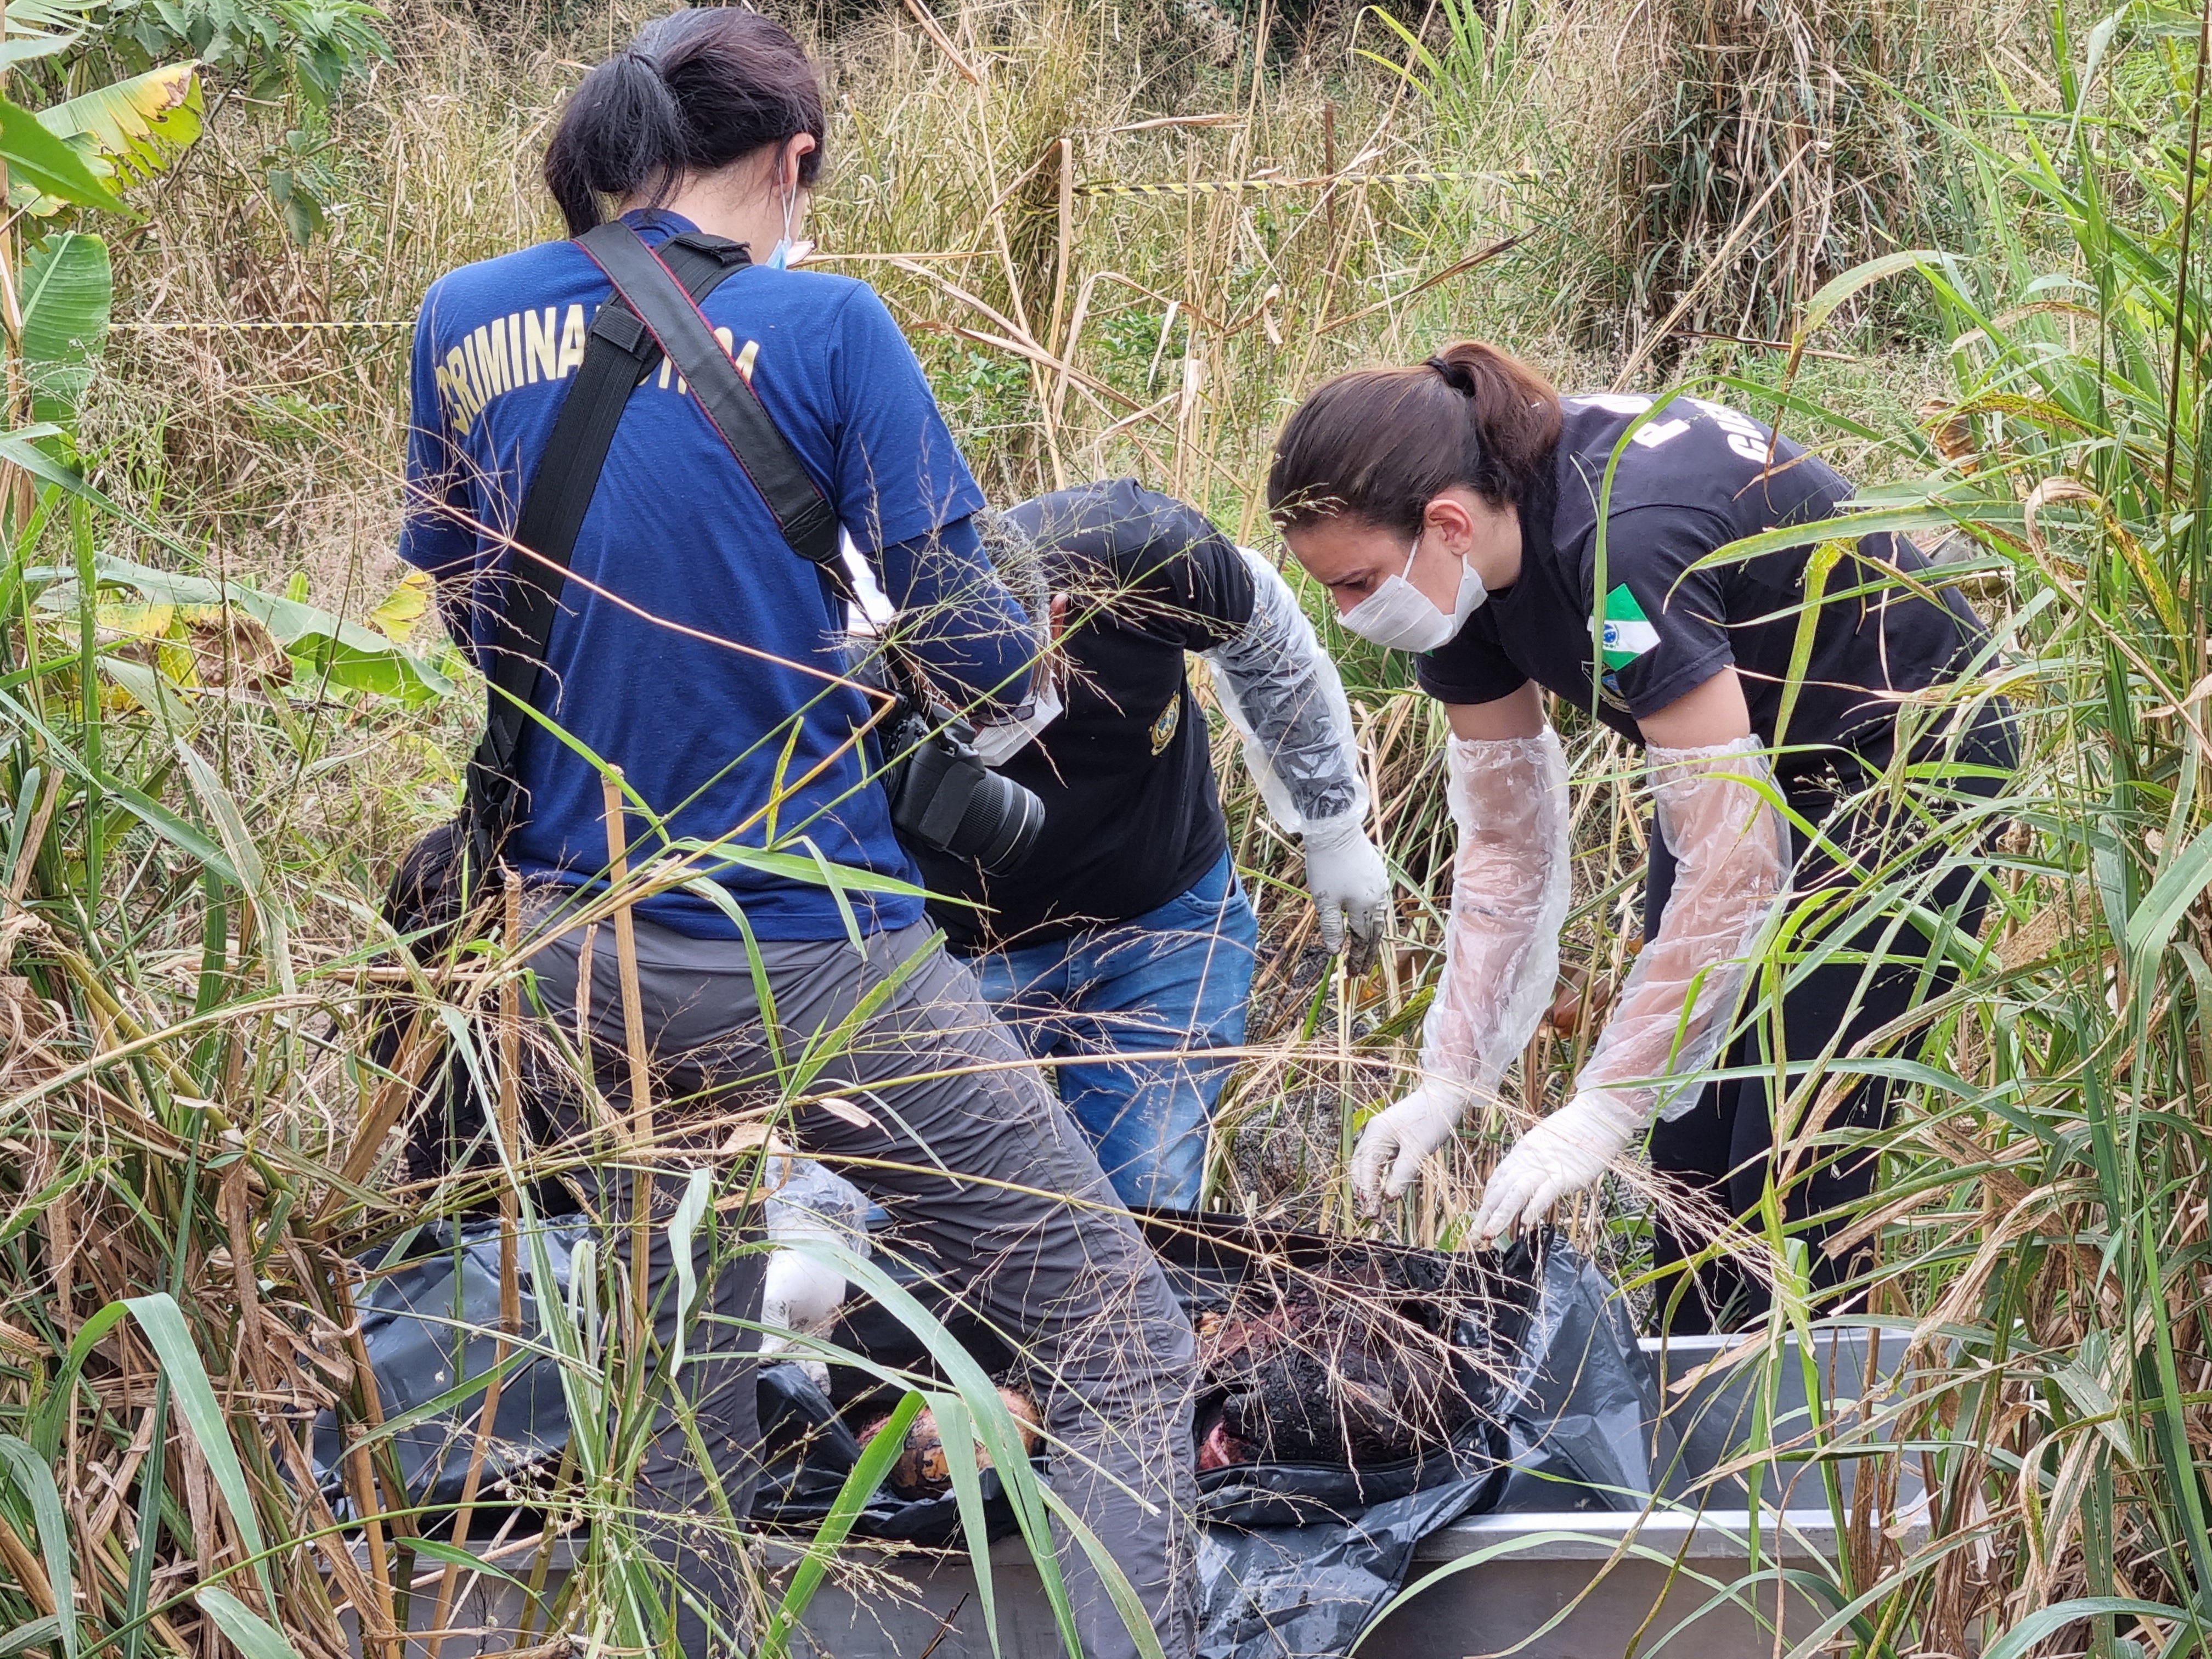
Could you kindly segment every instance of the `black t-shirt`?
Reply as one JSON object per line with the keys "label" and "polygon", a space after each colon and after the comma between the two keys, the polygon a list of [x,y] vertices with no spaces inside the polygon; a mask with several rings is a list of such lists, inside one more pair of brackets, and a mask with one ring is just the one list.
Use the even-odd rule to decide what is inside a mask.
{"label": "black t-shirt", "polygon": [[[1747,535],[1834,516],[1852,487],[1825,463],[1747,415],[1698,398],[1679,398],[1623,445],[1622,433],[1650,406],[1644,397],[1598,394],[1565,398],[1552,492],[1522,505],[1522,563],[1520,579],[1474,611],[1455,639],[1417,662],[1421,687],[1446,702],[1481,703],[1507,696],[1531,679],[1640,743],[1637,720],[1660,711],[1732,663],[1742,683],[1755,732],[1775,745],[1817,544],[1692,570],[1710,552]],[[1823,749],[1845,748],[1881,762],[1893,730],[1894,697],[1949,678],[1984,634],[1957,592],[1924,580],[1918,592],[1881,568],[1924,574],[1929,562],[1908,538],[1883,532],[1843,550],[1822,580],[1808,653],[1778,746],[1778,771],[1787,777],[1824,764]],[[1620,448],[1601,550],[1597,534],[1606,468]],[[1602,666],[1593,675],[1594,618],[1602,632]]]}
{"label": "black t-shirt", "polygon": [[1123,479],[1059,490],[1015,507],[1006,517],[1042,554],[1052,592],[1068,593],[1063,714],[998,769],[1037,794],[1046,810],[1042,837],[1024,868],[1010,876],[988,876],[972,864],[919,848],[913,851],[929,890],[991,907],[988,915],[958,905],[931,904],[931,913],[959,952],[1045,942],[1145,914],[1188,890],[1226,852],[1226,836],[1212,773],[1206,725],[1188,684],[1185,653],[1220,646],[1249,624],[1255,601],[1250,576],[1236,546],[1195,509]]}

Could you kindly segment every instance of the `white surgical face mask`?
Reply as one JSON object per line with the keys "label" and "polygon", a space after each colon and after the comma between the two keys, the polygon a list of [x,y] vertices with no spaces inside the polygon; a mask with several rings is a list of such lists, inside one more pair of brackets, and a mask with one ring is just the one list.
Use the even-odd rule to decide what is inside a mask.
{"label": "white surgical face mask", "polygon": [[1383,647],[1419,653],[1435,650],[1455,637],[1469,615],[1486,599],[1486,589],[1474,568],[1462,560],[1461,581],[1452,612],[1446,614],[1407,578],[1420,549],[1421,534],[1417,532],[1403,573],[1389,575],[1339,621],[1346,630]]}
{"label": "white surgical face mask", "polygon": [[1048,684],[1035,694],[1025,712],[1012,720],[976,726],[971,746],[987,767],[996,768],[1030,743],[1063,712],[1056,684]]}

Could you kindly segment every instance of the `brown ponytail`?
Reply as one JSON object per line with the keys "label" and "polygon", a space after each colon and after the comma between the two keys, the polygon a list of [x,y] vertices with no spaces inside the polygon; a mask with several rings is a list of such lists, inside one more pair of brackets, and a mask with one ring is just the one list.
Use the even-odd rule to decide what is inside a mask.
{"label": "brown ponytail", "polygon": [[1485,342],[1462,341],[1413,368],[1352,370],[1322,385],[1291,416],[1278,441],[1267,485],[1271,516],[1285,531],[1343,514],[1401,532],[1417,530],[1428,501],[1452,484],[1467,486],[1494,506],[1516,505],[1532,495],[1548,468],[1561,427],[1556,390],[1534,368]]}

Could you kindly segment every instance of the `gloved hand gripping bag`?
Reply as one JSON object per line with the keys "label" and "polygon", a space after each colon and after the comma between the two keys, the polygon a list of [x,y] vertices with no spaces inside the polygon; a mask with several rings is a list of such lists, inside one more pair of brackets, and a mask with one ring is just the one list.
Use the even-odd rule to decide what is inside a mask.
{"label": "gloved hand gripping bag", "polygon": [[1732,1013],[1749,969],[1748,955],[1790,889],[1790,836],[1775,800],[1774,775],[1759,738],[1749,736],[1724,744],[1688,749],[1650,748],[1648,755],[1654,788],[1657,830],[1677,860],[1677,872],[1656,939],[1646,942],[1575,1085],[1576,1093],[1601,1092],[1642,1120],[1677,1118],[1696,1103],[1701,1085],[1668,1084],[1672,1078],[1692,1078],[1711,1064],[1728,1037]]}
{"label": "gloved hand gripping bag", "polygon": [[1363,825],[1369,802],[1352,720],[1339,675],[1291,589],[1269,562],[1251,549],[1239,549],[1251,576],[1255,596],[1252,619],[1237,636],[1203,654],[1212,677],[1218,703],[1242,740],[1244,759],[1273,817],[1286,832],[1310,836],[1325,833],[1328,825]]}
{"label": "gloved hand gripping bag", "polygon": [[[816,1161],[780,1155],[769,1160],[764,1209],[769,1242],[780,1246],[807,1241],[830,1242],[865,1257],[870,1251],[866,1224],[868,1200],[852,1183]],[[763,1310],[764,1354],[781,1352],[791,1339],[777,1334],[775,1328],[787,1326],[795,1332],[811,1333],[829,1326],[847,1293],[847,1281],[835,1267],[811,1256],[786,1248],[772,1251],[766,1264]]]}
{"label": "gloved hand gripping bag", "polygon": [[1492,740],[1449,739],[1448,799],[1458,833],[1444,966],[1423,1025],[1423,1072],[1487,1094],[1526,1046],[1557,990],[1559,941],[1571,894],[1566,768],[1557,733],[1548,726],[1535,738]]}

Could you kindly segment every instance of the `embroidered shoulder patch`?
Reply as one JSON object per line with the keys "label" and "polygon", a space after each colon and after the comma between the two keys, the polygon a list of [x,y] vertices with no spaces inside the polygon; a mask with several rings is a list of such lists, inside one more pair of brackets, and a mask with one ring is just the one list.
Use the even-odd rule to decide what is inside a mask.
{"label": "embroidered shoulder patch", "polygon": [[1155,758],[1161,754],[1172,740],[1178,727],[1182,698],[1179,690],[1150,727],[1151,751]]}
{"label": "embroidered shoulder patch", "polygon": [[1659,644],[1659,635],[1633,593],[1626,584],[1617,585],[1607,595],[1602,621],[1601,646],[1604,665],[1609,670],[1618,671]]}

